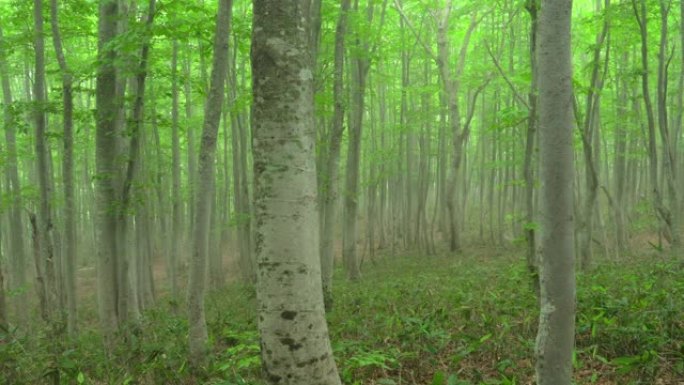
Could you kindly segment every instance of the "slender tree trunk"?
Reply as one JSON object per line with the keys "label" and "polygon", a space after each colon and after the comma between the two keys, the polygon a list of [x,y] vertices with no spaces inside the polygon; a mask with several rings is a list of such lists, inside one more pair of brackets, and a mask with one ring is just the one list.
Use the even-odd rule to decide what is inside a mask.
{"label": "slender tree trunk", "polygon": [[75,336],[77,328],[76,265],[77,252],[76,233],[76,214],[74,190],[73,133],[73,102],[72,75],[65,58],[59,26],[57,0],[51,0],[51,27],[54,47],[62,76],[63,110],[63,140],[62,171],[64,194],[64,240],[65,288],[67,307],[66,311],[67,317],[67,328],[69,336]]}
{"label": "slender tree trunk", "polygon": [[[365,101],[366,78],[370,64],[368,58],[354,58],[351,62],[351,102],[349,128],[349,138],[345,179],[343,245],[343,256],[348,278],[353,281],[360,279],[360,268],[357,245],[358,237],[358,208],[362,129]],[[362,39],[357,34],[356,43],[359,48],[368,48],[367,42],[362,43]],[[372,14],[373,4],[369,4],[368,22],[372,22]],[[358,10],[358,0],[355,4],[355,10]]]}
{"label": "slender tree trunk", "polygon": [[[8,311],[6,299],[5,284],[3,261],[5,260],[3,255],[2,240],[2,231],[0,231],[0,335],[5,334],[8,329]],[[0,196],[4,196],[5,187],[0,179]],[[0,143],[0,153],[3,153],[4,149]],[[5,343],[4,338],[0,338],[0,343]]]}
{"label": "slender tree trunk", "polygon": [[657,89],[658,123],[663,155],[663,174],[667,191],[668,205],[663,208],[663,216],[669,235],[673,253],[678,254],[681,248],[681,239],[679,225],[679,200],[677,188],[677,179],[676,160],[674,142],[670,128],[667,99],[668,95],[668,66],[669,62],[668,53],[668,19],[672,4],[672,0],[659,0],[661,17],[660,40],[658,56],[658,82]]}
{"label": "slender tree trunk", "polygon": [[666,219],[667,215],[662,199],[658,176],[658,160],[655,117],[650,92],[648,46],[647,11],[645,0],[632,0],[632,3],[635,15],[640,31],[641,39],[642,83],[642,93],[647,116],[649,167],[649,178],[654,210],[659,221],[659,232],[667,231]]}
{"label": "slender tree trunk", "polygon": [[[124,247],[128,252],[124,255],[119,256],[125,266],[121,271],[121,285],[120,289],[121,295],[126,297],[126,305],[119,316],[128,320],[128,312],[132,315],[134,320],[138,320],[140,316],[137,300],[139,288],[136,284],[138,274],[143,272],[137,270],[139,255],[134,247],[127,247],[133,245],[133,241],[128,241],[133,230],[129,228],[133,218],[128,211],[132,207],[133,185],[140,168],[140,161],[142,149],[141,127],[143,123],[145,88],[147,73],[148,58],[150,49],[150,38],[144,38],[134,80],[130,88],[134,91],[134,99],[130,123],[127,129],[130,137],[128,152],[120,200],[118,207],[118,218],[117,228],[120,246]],[[146,31],[151,31],[156,9],[156,0],[149,0],[145,25]]]}
{"label": "slender tree trunk", "polygon": [[314,146],[313,95],[313,73],[311,67],[306,0],[286,2],[255,0],[252,41],[254,156],[255,160],[256,246],[259,271],[257,275],[257,296],[259,303],[259,326],[263,367],[267,382],[271,384],[341,384],[332,353],[325,316],[320,269],[315,161]]}
{"label": "slender tree trunk", "polygon": [[[353,281],[360,279],[360,266],[357,247],[358,235],[358,208],[361,153],[361,147],[363,120],[364,115],[366,82],[370,64],[369,54],[352,58],[351,69],[351,102],[349,128],[349,138],[345,182],[343,249],[343,256],[348,278]],[[370,45],[367,37],[363,39],[357,32],[356,39],[356,46],[364,52],[371,52],[375,50],[375,46]],[[367,7],[366,17],[368,25],[372,24],[375,6],[371,1]],[[382,3],[381,27],[383,25],[386,0]],[[355,9],[358,10],[358,1],[355,1]]]}
{"label": "slender tree trunk", "polygon": [[350,0],[340,0],[340,13],[337,24],[335,35],[334,68],[334,84],[333,88],[334,108],[331,133],[328,138],[325,171],[322,176],[323,180],[322,189],[323,211],[324,209],[321,243],[321,270],[324,300],[326,310],[330,311],[333,305],[332,290],[332,283],[334,260],[334,230],[337,223],[337,216],[339,181],[339,166],[342,137],[344,130],[345,103],[344,98],[344,69],[345,41],[347,25],[347,16],[350,6]]}
{"label": "slender tree trunk", "polygon": [[190,266],[190,275],[188,289],[188,301],[190,361],[195,369],[199,369],[205,358],[208,340],[204,304],[204,297],[206,282],[206,272],[211,212],[210,214],[211,201],[214,197],[215,183],[215,165],[217,137],[224,97],[228,63],[228,50],[232,9],[232,0],[220,0],[218,13],[216,21],[216,31],[214,43],[214,53],[209,93],[205,108],[203,127],[197,173],[198,179],[202,184],[197,186],[195,193],[194,212],[195,216],[193,244],[193,254]]}
{"label": "slender tree trunk", "polygon": [[460,252],[461,244],[459,224],[460,217],[457,193],[457,186],[461,165],[463,159],[464,145],[467,141],[469,134],[467,127],[462,127],[459,100],[460,83],[472,34],[479,22],[476,15],[472,17],[459,52],[458,62],[455,71],[450,70],[450,45],[448,36],[450,15],[452,10],[452,4],[451,0],[438,12],[437,33],[437,53],[418,36],[416,31],[410,23],[403,11],[399,0],[395,0],[395,4],[401,15],[438,67],[447,113],[449,127],[452,133],[452,157],[450,171],[448,175],[445,200],[448,212],[449,244],[451,252]]}
{"label": "slender tree trunk", "polygon": [[[245,113],[241,108],[233,107],[231,111],[233,171],[234,191],[234,203],[236,215],[237,231],[237,242],[239,253],[239,262],[244,282],[254,282],[255,276],[255,267],[253,259],[252,238],[252,223],[247,173],[247,129],[245,119]],[[230,94],[232,99],[231,104],[236,105],[239,87],[237,76],[237,53],[233,49],[231,60],[229,80]]]}
{"label": "slender tree trunk", "polygon": [[541,385],[570,385],[572,381],[572,354],[574,346],[575,290],[574,262],[573,189],[574,168],[573,159],[573,117],[572,64],[570,31],[571,27],[572,0],[543,0],[539,21],[538,53],[541,182],[541,268],[540,272],[541,294],[541,308],[536,347],[536,363],[537,382]]}
{"label": "slender tree trunk", "polygon": [[[4,115],[4,127],[6,144],[7,160],[6,168],[9,184],[7,188],[12,199],[9,211],[10,264],[9,285],[10,290],[18,292],[12,302],[12,306],[19,325],[25,325],[28,320],[28,311],[26,294],[23,293],[27,282],[26,271],[26,255],[24,240],[24,226],[21,219],[23,206],[21,192],[21,182],[19,177],[16,138],[15,117],[12,109],[13,103],[6,60],[7,52],[0,52],[0,78],[3,93]],[[2,33],[2,29],[0,27],[0,46],[6,46]]]}
{"label": "slender tree trunk", "polygon": [[116,196],[115,178],[118,168],[116,163],[117,151],[117,117],[118,111],[116,99],[117,79],[114,63],[116,54],[110,43],[117,35],[118,5],[117,0],[107,0],[99,3],[98,33],[98,52],[99,64],[96,80],[96,179],[95,177],[97,220],[96,219],[98,274],[98,294],[99,314],[106,345],[110,346],[114,333],[118,327],[117,305],[118,301],[118,264]]}
{"label": "slender tree trunk", "polygon": [[[597,36],[592,57],[591,71],[591,81],[586,99],[584,121],[580,123],[585,165],[585,193],[582,211],[579,235],[580,259],[580,269],[588,270],[593,259],[593,251],[592,246],[594,214],[598,196],[599,181],[597,154],[598,149],[592,144],[597,136],[600,125],[598,119],[604,75],[601,70],[601,53],[606,45],[605,54],[606,66],[609,58],[609,47],[606,41],[610,26],[608,17],[606,15],[601,32]],[[610,0],[606,0],[604,7],[607,11],[610,6]]]}
{"label": "slender tree trunk", "polygon": [[[616,238],[618,253],[618,257],[623,257],[627,249],[627,237],[625,227],[625,189],[626,167],[627,143],[627,132],[625,122],[621,122],[616,125],[615,137],[614,184],[615,208]],[[618,91],[618,109],[617,107],[618,118],[628,116],[628,105],[627,84],[624,80],[617,83]],[[620,63],[628,63],[628,56],[623,55]]]}
{"label": "slender tree trunk", "polygon": [[171,242],[172,244],[169,256],[168,270],[171,287],[171,295],[175,298],[178,294],[177,272],[180,258],[180,243],[182,231],[182,224],[181,179],[179,126],[178,75],[177,69],[178,65],[178,43],[175,39],[173,42],[171,66],[172,87],[172,97],[171,120],[172,130],[171,134],[172,140],[172,189],[171,193],[172,215],[172,237]]}
{"label": "slender tree trunk", "polygon": [[[192,202],[194,202],[195,185],[200,182],[197,179],[197,168],[196,163],[197,159],[196,150],[195,131],[193,119],[192,89],[191,85],[192,77],[192,54],[189,44],[186,47],[186,55],[184,66],[184,77],[185,113],[185,122],[187,145],[187,173],[188,203],[187,222],[187,233],[191,241],[193,239],[194,215]],[[206,74],[206,68],[201,41],[199,47],[202,76],[202,88],[205,88],[207,83]]]}
{"label": "slender tree trunk", "polygon": [[[388,183],[386,173],[386,159],[383,157],[380,162],[379,169],[378,171],[381,179],[379,183],[379,208],[378,212],[379,234],[379,248],[384,249],[387,245],[386,223],[387,199],[387,185]],[[386,99],[386,92],[387,86],[382,82],[378,82],[378,91],[380,135],[380,148],[386,148],[386,138],[385,129],[387,126]]]}
{"label": "slender tree trunk", "polygon": [[51,171],[48,161],[49,146],[46,134],[46,116],[45,111],[47,102],[45,76],[45,51],[43,21],[43,5],[42,0],[34,0],[34,33],[35,67],[33,87],[33,113],[35,128],[35,150],[37,158],[37,171],[40,199],[38,215],[38,236],[40,248],[40,262],[44,267],[46,278],[48,316],[57,309],[58,298],[56,268],[52,238],[52,231],[50,178]]}
{"label": "slender tree trunk", "polygon": [[538,86],[536,46],[538,32],[538,22],[539,0],[528,0],[525,7],[530,15],[530,43],[529,47],[531,72],[531,81],[530,90],[528,94],[528,102],[529,110],[525,143],[524,173],[525,183],[525,216],[526,260],[527,268],[531,278],[532,284],[536,294],[539,295],[539,261],[537,260],[536,245],[536,228],[534,198],[534,158],[535,140],[537,136],[537,125],[538,121],[537,110],[537,102],[538,104],[537,91]]}
{"label": "slender tree trunk", "polygon": [[[5,288],[5,281],[3,272],[4,270],[2,263],[0,263],[0,333],[4,334],[8,329],[8,312],[6,299]],[[1,243],[2,234],[0,234],[0,261],[4,260],[2,253],[2,241]],[[5,342],[3,338],[0,338],[0,344]],[[1,188],[0,192],[2,192]]]}

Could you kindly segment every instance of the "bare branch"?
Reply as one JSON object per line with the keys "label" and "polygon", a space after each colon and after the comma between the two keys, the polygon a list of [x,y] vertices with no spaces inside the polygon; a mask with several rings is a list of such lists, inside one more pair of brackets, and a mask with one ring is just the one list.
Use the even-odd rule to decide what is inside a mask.
{"label": "bare branch", "polygon": [[522,97],[506,74],[503,70],[498,60],[493,53],[488,43],[485,41],[485,46],[489,55],[492,59],[495,66],[500,74],[506,82],[513,93],[516,99],[530,111],[530,107],[526,100]]}
{"label": "bare branch", "polygon": [[417,32],[409,19],[403,11],[402,4],[401,6],[400,0],[394,0],[395,9],[396,8],[400,15],[416,38],[420,43],[423,47],[428,55],[437,63],[439,59],[432,49],[421,37]]}

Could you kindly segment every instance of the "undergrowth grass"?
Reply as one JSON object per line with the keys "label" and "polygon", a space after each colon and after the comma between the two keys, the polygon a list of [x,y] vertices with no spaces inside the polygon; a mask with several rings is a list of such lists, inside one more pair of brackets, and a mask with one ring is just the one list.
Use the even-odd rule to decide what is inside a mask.
{"label": "undergrowth grass", "polygon": [[[334,309],[328,318],[334,351],[344,384],[421,384],[444,385],[486,384],[532,384],[534,372],[534,343],[538,315],[536,299],[520,255],[487,256],[482,252],[467,256],[433,257],[416,256],[386,257],[365,264],[363,281],[356,283],[345,282],[341,271],[337,271]],[[126,340],[106,356],[97,330],[84,330],[77,340],[57,342],[48,329],[24,337],[8,338],[0,346],[0,384],[204,384],[227,385],[260,384],[259,346],[255,320],[255,296],[250,288],[233,285],[208,296],[206,304],[212,351],[205,370],[200,373],[191,373],[186,363],[187,323],[182,313],[175,312],[173,304],[161,303],[145,314],[140,324],[126,330]],[[667,262],[639,261],[599,266],[590,273],[578,275],[577,332],[574,364],[576,384],[681,384],[684,378],[684,270]]]}

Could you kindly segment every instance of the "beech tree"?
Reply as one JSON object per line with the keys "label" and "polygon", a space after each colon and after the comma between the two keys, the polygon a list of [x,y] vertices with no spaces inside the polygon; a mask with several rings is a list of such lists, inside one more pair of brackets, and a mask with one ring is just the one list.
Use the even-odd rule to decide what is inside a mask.
{"label": "beech tree", "polygon": [[330,345],[323,301],[320,265],[315,160],[314,152],[313,81],[307,0],[287,1],[254,0],[252,41],[253,101],[252,108],[256,220],[258,327],[261,338],[261,358],[266,380],[271,384],[341,384]]}
{"label": "beech tree", "polygon": [[75,335],[77,326],[76,270],[77,243],[76,238],[76,219],[74,189],[73,129],[73,76],[67,63],[64,52],[59,24],[59,12],[57,0],[50,0],[50,10],[52,37],[55,52],[62,76],[62,93],[64,107],[63,114],[63,146],[62,171],[64,190],[64,255],[65,289],[67,321],[67,327],[70,335]]}
{"label": "beech tree", "polygon": [[540,268],[541,305],[536,348],[537,362],[537,383],[541,385],[568,385],[572,383],[572,354],[574,346],[575,302],[573,192],[574,169],[573,158],[573,95],[572,86],[571,31],[572,0],[542,0],[539,21],[537,57],[539,83],[539,124],[540,134],[541,194],[540,217],[541,221]]}
{"label": "beech tree", "polygon": [[116,173],[118,169],[116,164],[117,148],[117,124],[116,85],[117,79],[114,61],[116,54],[111,42],[116,35],[118,13],[118,2],[114,0],[106,0],[99,3],[98,32],[98,49],[99,65],[96,83],[96,152],[97,234],[98,242],[97,253],[98,295],[99,315],[105,339],[111,339],[118,326],[119,320],[117,312],[118,295],[120,295],[118,263],[118,249],[116,233],[117,212],[115,207],[116,201]]}
{"label": "beech tree", "polygon": [[227,71],[229,38],[232,7],[232,0],[220,0],[216,23],[216,31],[214,43],[214,53],[209,94],[205,108],[203,127],[197,174],[199,183],[195,191],[193,212],[195,216],[194,224],[193,247],[188,294],[188,315],[190,322],[189,342],[191,363],[198,368],[202,362],[206,353],[207,335],[207,329],[205,317],[204,300],[206,281],[208,248],[210,227],[210,214],[211,202],[214,198],[215,182],[215,165],[217,137],[223,103]]}
{"label": "beech tree", "polygon": [[[661,382],[681,377],[676,364],[677,328],[659,326],[676,324],[679,261],[684,160],[684,71],[682,6],[671,0],[326,0],[106,0],[96,1],[0,0],[0,120],[0,353],[0,377],[14,383],[118,383],[131,379],[150,383],[259,382],[258,366],[266,382],[283,384],[392,382],[443,383],[484,381],[470,359],[496,351],[501,382],[532,382],[534,360],[540,384],[588,383],[588,368],[612,368],[611,381]],[[633,345],[605,336],[630,323],[643,324],[642,312],[658,320],[638,332],[649,345],[637,353]],[[530,321],[529,308],[507,307],[510,312],[480,316],[468,310],[479,304],[498,306],[504,301],[541,305],[540,318]],[[642,282],[651,301],[612,301],[616,289]],[[574,259],[583,271],[579,278],[576,349],[573,366]],[[502,265],[484,298],[466,290],[491,278],[489,267]],[[96,305],[105,345],[89,344]],[[536,354],[517,347],[532,343],[535,321],[539,322]],[[478,349],[462,349],[463,339],[447,337],[469,333]],[[637,275],[631,269],[642,260],[652,265]],[[491,334],[490,325],[504,325],[510,333]],[[524,275],[534,285],[516,291]],[[622,366],[648,369],[622,374]],[[455,351],[457,358],[439,361]]]}

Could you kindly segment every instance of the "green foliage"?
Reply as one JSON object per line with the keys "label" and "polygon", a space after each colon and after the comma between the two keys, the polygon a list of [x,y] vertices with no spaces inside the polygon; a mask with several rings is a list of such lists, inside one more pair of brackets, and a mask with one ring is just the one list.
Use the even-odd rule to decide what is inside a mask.
{"label": "green foliage", "polygon": [[[353,285],[340,278],[335,290],[336,306],[328,318],[335,356],[345,384],[391,384],[410,383],[454,385],[477,384],[528,384],[534,373],[533,349],[538,315],[536,298],[529,287],[528,274],[521,255],[491,257],[488,252],[458,258],[412,257],[384,257],[367,270],[362,282]],[[55,344],[54,330],[43,330],[38,335],[13,338],[0,337],[0,377],[18,385],[46,383],[58,374],[64,383],[89,384],[185,384],[193,381],[206,384],[260,384],[260,353],[255,321],[255,299],[251,287],[232,286],[210,295],[207,301],[207,317],[211,343],[210,358],[202,373],[190,373],[186,363],[187,321],[166,305],[159,305],[145,314],[139,323],[122,331],[122,342],[106,355],[97,330],[85,329],[77,340]],[[684,306],[684,271],[672,263],[647,261],[620,264],[603,265],[591,273],[578,275],[577,340],[574,361],[577,383],[585,384],[606,381],[623,384],[654,383],[684,376],[684,327],[682,313]]]}

